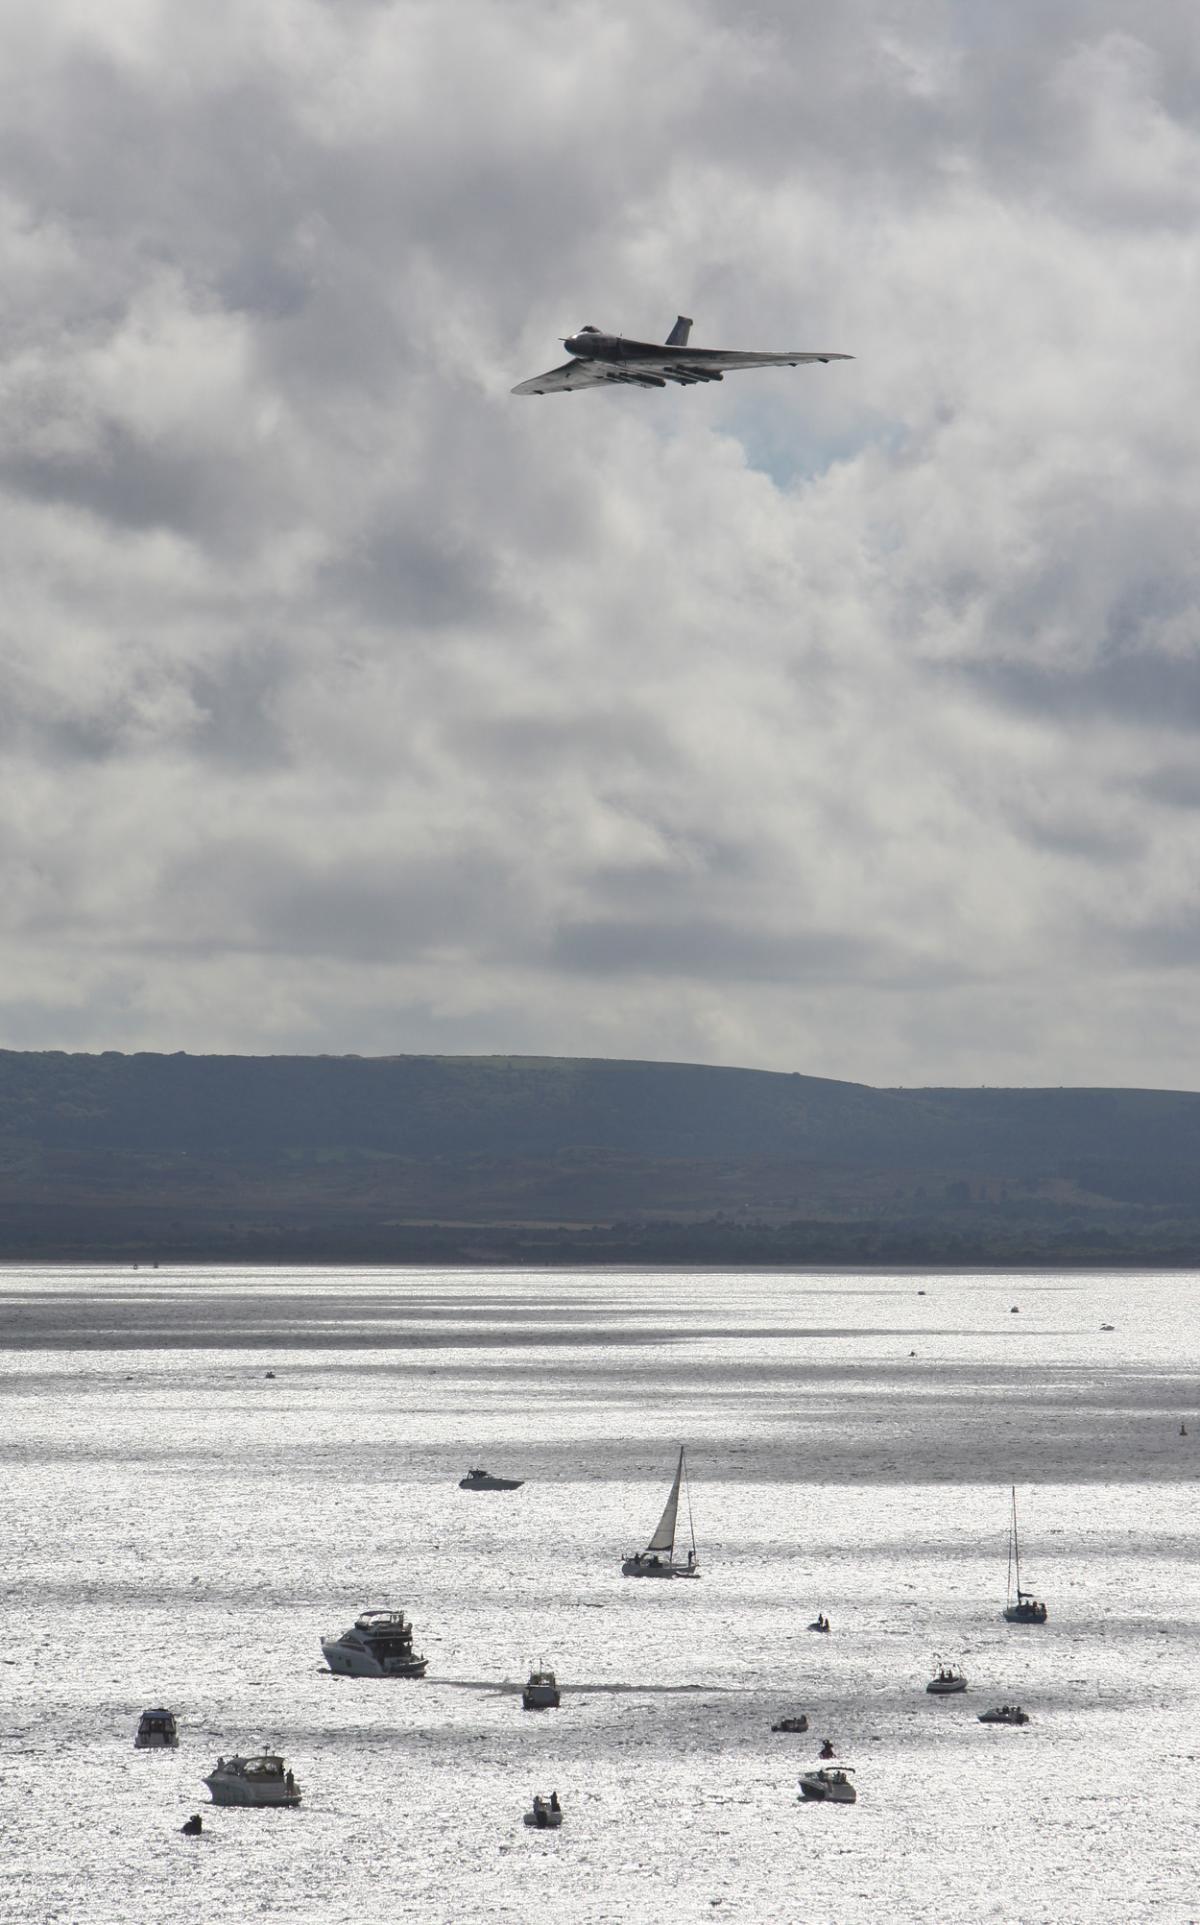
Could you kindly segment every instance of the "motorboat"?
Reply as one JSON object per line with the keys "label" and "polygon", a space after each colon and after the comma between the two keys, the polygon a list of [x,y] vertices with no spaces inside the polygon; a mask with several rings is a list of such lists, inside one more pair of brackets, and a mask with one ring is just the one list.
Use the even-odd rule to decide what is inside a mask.
{"label": "motorboat", "polygon": [[811,1772],[803,1774],[799,1781],[802,1799],[809,1801],[855,1803],[857,1799],[856,1788],[852,1782],[852,1767],[819,1767]]}
{"label": "motorboat", "polygon": [[560,1693],[554,1672],[544,1668],[533,1669],[522,1692],[522,1701],[525,1709],[558,1708],[560,1704]]}
{"label": "motorboat", "polygon": [[474,1468],[459,1483],[459,1488],[464,1490],[483,1491],[514,1490],[522,1487],[524,1480],[508,1479],[496,1476],[481,1468]]}
{"label": "motorboat", "polygon": [[[695,1578],[700,1575],[696,1552],[694,1529],[691,1516],[690,1489],[686,1481],[685,1452],[681,1446],[676,1472],[663,1513],[646,1549],[627,1557],[622,1564],[622,1575],[629,1577],[664,1578]],[[676,1557],[676,1539],[681,1491],[686,1494],[689,1532],[691,1543],[685,1559]]]}
{"label": "motorboat", "polygon": [[1020,1550],[1017,1523],[1017,1511],[1014,1486],[1012,1490],[1009,1541],[1007,1600],[1003,1615],[1007,1622],[1028,1625],[1044,1624],[1048,1618],[1047,1606],[1021,1587]]}
{"label": "motorboat", "polygon": [[523,1821],[526,1826],[540,1828],[560,1828],[562,1821],[562,1812],[556,1792],[552,1792],[548,1801],[540,1795],[534,1795],[532,1809],[523,1815]]}
{"label": "motorboat", "polygon": [[993,1725],[1025,1726],[1031,1721],[1029,1715],[1019,1706],[1006,1704],[986,1711],[978,1716],[978,1722]]}
{"label": "motorboat", "polygon": [[300,1789],[282,1757],[276,1754],[257,1754],[249,1756],[236,1755],[228,1759],[219,1758],[216,1767],[204,1780],[214,1804],[223,1806],[296,1807],[301,1801]]}
{"label": "motorboat", "polygon": [[799,1714],[781,1719],[772,1725],[771,1730],[775,1733],[805,1733],[809,1728],[809,1722],[805,1714]]}
{"label": "motorboat", "polygon": [[927,1693],[934,1695],[948,1695],[965,1692],[968,1688],[968,1681],[965,1673],[960,1666],[952,1664],[944,1664],[938,1659],[938,1669],[926,1686]]}
{"label": "motorboat", "polygon": [[413,1651],[413,1629],[403,1611],[377,1609],[362,1611],[352,1627],[337,1638],[321,1638],[321,1646],[330,1670],[336,1674],[369,1677],[421,1678],[424,1674],[429,1660]]}
{"label": "motorboat", "polygon": [[175,1717],[170,1710],[163,1708],[150,1708],[142,1712],[134,1739],[134,1748],[177,1748],[178,1736]]}

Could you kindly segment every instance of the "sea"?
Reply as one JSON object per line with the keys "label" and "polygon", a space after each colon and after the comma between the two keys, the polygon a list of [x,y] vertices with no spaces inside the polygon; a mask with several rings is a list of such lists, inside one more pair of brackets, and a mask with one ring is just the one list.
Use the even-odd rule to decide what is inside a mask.
{"label": "sea", "polygon": [[[1200,1920],[1200,1276],[1190,1273],[162,1268],[6,1267],[0,1274],[0,1858],[0,1921],[326,1925],[671,1920],[838,1925]],[[404,1608],[430,1663],[420,1682],[332,1677],[319,1647],[366,1607]],[[700,1580],[623,1579],[620,1560],[650,1540],[684,1444]],[[279,1751],[304,1794],[297,1811],[215,1809],[202,1782],[220,1754]],[[803,1804],[797,1786],[826,1736],[855,1775],[856,1805]],[[1049,1606],[1044,1627],[1004,1622],[1011,1494],[1015,1486],[1026,1585]],[[139,1712],[162,1704],[179,1720],[177,1751],[134,1750]],[[563,1687],[559,1710],[523,1711],[520,1684],[544,1663]],[[533,1794],[558,1791],[565,1817],[557,1833],[523,1826]],[[525,1481],[512,1493],[463,1492],[457,1482],[474,1465]],[[924,1686],[940,1663],[963,1666],[968,1692],[937,1699]],[[1031,1714],[1024,1728],[984,1727],[977,1714],[1007,1701]],[[804,1713],[806,1734],[773,1733],[774,1721]]]}

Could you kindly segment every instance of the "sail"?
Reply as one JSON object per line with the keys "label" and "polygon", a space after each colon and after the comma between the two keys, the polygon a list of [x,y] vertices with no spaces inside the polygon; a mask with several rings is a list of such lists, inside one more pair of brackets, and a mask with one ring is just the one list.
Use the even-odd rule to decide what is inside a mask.
{"label": "sail", "polygon": [[670,1556],[673,1551],[680,1492],[683,1474],[684,1452],[681,1446],[676,1474],[660,1521],[647,1547],[651,1552],[665,1552]]}

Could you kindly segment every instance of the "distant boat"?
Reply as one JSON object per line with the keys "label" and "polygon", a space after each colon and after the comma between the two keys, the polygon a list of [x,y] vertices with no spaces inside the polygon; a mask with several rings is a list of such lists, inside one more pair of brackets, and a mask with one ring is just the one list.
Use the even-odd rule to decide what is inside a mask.
{"label": "distant boat", "polygon": [[459,1483],[459,1489],[479,1491],[513,1490],[522,1487],[524,1480],[505,1479],[494,1475],[481,1468],[474,1468]]}
{"label": "distant boat", "polygon": [[522,1701],[525,1709],[535,1709],[558,1708],[560,1704],[560,1694],[554,1671],[539,1667],[531,1672],[522,1694]]}
{"label": "distant boat", "polygon": [[949,1695],[965,1692],[969,1686],[966,1675],[960,1666],[943,1663],[939,1658],[937,1670],[926,1686],[927,1693],[934,1695]]}
{"label": "distant boat", "polygon": [[855,1803],[857,1798],[856,1788],[851,1781],[852,1771],[851,1767],[827,1768],[822,1767],[802,1775],[799,1781],[802,1798],[809,1801]]}
{"label": "distant boat", "polygon": [[300,1804],[300,1789],[282,1757],[276,1754],[260,1754],[256,1756],[220,1758],[215,1768],[203,1781],[209,1788],[213,1803],[218,1805],[294,1807]]}
{"label": "distant boat", "polygon": [[1030,1722],[1030,1716],[1019,1706],[1006,1704],[979,1714],[978,1721],[987,1724],[1023,1726]]}
{"label": "distant boat", "polygon": [[523,1821],[526,1826],[540,1828],[560,1828],[562,1821],[562,1812],[556,1793],[551,1793],[549,1801],[540,1795],[535,1795],[532,1809],[523,1815]]}
{"label": "distant boat", "polygon": [[[631,1577],[671,1578],[699,1576],[690,1503],[690,1488],[686,1485],[685,1452],[681,1445],[677,1468],[666,1504],[658,1525],[646,1549],[625,1559],[622,1565],[622,1574]],[[685,1560],[676,1559],[675,1552],[679,1504],[681,1489],[686,1490],[691,1547]]]}
{"label": "distant boat", "polygon": [[169,1709],[158,1707],[144,1710],[141,1715],[134,1741],[135,1748],[175,1748],[178,1744],[176,1721],[173,1714]]}
{"label": "distant boat", "polygon": [[363,1677],[421,1678],[425,1672],[428,1659],[413,1652],[413,1628],[403,1611],[383,1610],[366,1610],[359,1615],[353,1626],[338,1637],[321,1638],[321,1648],[332,1673]]}
{"label": "distant boat", "polygon": [[1009,1547],[1007,1598],[1004,1616],[1008,1622],[1022,1624],[1045,1624],[1048,1615],[1046,1604],[1035,1599],[1034,1594],[1022,1590],[1015,1485],[1012,1489]]}
{"label": "distant boat", "polygon": [[772,1733],[806,1733],[809,1728],[809,1722],[805,1713],[782,1718],[771,1726]]}

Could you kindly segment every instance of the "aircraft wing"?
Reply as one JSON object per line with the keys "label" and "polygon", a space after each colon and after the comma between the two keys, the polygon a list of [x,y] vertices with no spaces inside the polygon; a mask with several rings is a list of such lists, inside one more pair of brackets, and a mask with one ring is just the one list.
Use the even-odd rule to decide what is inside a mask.
{"label": "aircraft wing", "polygon": [[518,384],[511,392],[518,395],[569,391],[608,384],[619,377],[618,370],[606,363],[573,358],[564,365]]}
{"label": "aircraft wing", "polygon": [[805,363],[836,361],[855,357],[830,351],[790,351],[767,353],[665,348],[661,355],[643,356],[621,362],[573,358],[562,366],[517,385],[512,394],[539,394],[613,385],[627,385],[662,388],[669,382],[685,386],[723,379],[723,373],[758,367],[793,366]]}

